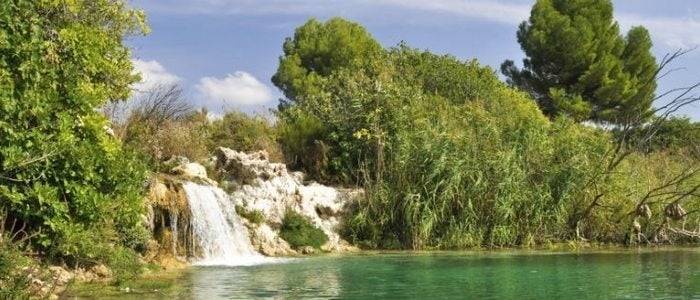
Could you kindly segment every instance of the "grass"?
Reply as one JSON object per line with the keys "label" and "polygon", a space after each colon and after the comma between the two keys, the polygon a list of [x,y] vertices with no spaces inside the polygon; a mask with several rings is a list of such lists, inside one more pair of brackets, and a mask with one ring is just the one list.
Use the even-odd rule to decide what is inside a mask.
{"label": "grass", "polygon": [[261,211],[257,210],[253,210],[247,211],[244,207],[240,205],[236,205],[235,208],[237,214],[242,217],[248,220],[252,223],[258,225],[259,225],[265,221],[265,217],[263,213]]}
{"label": "grass", "polygon": [[307,246],[311,246],[318,249],[328,241],[328,237],[321,229],[317,228],[305,217],[289,210],[288,210],[283,220],[279,236],[290,244],[293,248],[298,248]]}

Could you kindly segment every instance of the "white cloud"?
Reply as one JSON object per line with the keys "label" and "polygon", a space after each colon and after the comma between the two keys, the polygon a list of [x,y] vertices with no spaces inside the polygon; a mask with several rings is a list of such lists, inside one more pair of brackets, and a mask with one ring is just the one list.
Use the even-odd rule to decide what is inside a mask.
{"label": "white cloud", "polygon": [[430,1],[424,0],[378,0],[377,3],[412,9],[425,10],[443,13],[449,13],[472,18],[477,18],[500,23],[511,24],[518,24],[528,18],[531,8],[531,4],[525,4],[505,3],[497,1],[469,0],[434,0]]}
{"label": "white cloud", "polygon": [[267,0],[263,1],[257,0],[169,0],[167,1],[156,1],[146,2],[142,5],[146,10],[153,11],[158,11],[170,13],[191,14],[241,15],[287,14],[314,14],[326,12],[331,10],[339,5],[349,4],[350,1],[332,0]]}
{"label": "white cloud", "polygon": [[242,71],[236,71],[234,74],[228,74],[225,78],[205,77],[201,78],[199,82],[195,87],[201,97],[203,97],[208,108],[214,110],[219,110],[223,108],[257,105],[265,104],[273,99],[273,95],[270,89],[250,74]]}
{"label": "white cloud", "polygon": [[268,0],[264,1],[252,0],[172,0],[168,1],[156,1],[145,3],[146,9],[171,13],[233,15],[297,14],[312,15],[335,14],[352,11],[359,12],[373,12],[379,9],[401,8],[415,10],[426,10],[435,12],[453,14],[510,24],[518,24],[528,17],[532,4],[531,2],[508,3],[504,1],[482,0],[356,0],[352,1],[344,0]]}
{"label": "white cloud", "polygon": [[641,25],[648,29],[652,37],[657,43],[660,42],[665,46],[675,49],[680,48],[688,49],[700,45],[700,21],[692,17],[680,18],[654,17],[626,14],[620,14],[617,18],[622,28],[626,30],[633,26]]}
{"label": "white cloud", "polygon": [[141,77],[141,81],[133,85],[132,87],[136,93],[141,93],[151,91],[156,87],[162,85],[178,84],[182,80],[177,76],[168,72],[158,61],[152,60],[148,61],[137,59],[133,59],[132,62],[134,66],[134,73],[140,73]]}

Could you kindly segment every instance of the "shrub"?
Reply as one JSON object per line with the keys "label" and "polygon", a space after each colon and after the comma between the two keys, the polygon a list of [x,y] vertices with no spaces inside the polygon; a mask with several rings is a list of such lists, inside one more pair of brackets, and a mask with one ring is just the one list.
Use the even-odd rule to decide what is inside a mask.
{"label": "shrub", "polygon": [[113,284],[123,285],[127,284],[143,271],[145,267],[141,262],[138,255],[131,249],[123,247],[118,247],[111,252],[107,261],[107,264],[113,272]]}
{"label": "shrub", "polygon": [[264,214],[260,211],[256,210],[253,210],[247,211],[244,207],[240,205],[236,205],[235,208],[237,214],[242,217],[248,220],[254,224],[258,225],[264,222],[265,218]]}
{"label": "shrub", "polygon": [[210,137],[208,143],[208,149],[212,152],[218,147],[225,147],[240,151],[247,152],[263,150],[267,151],[269,159],[274,162],[280,162],[284,161],[282,152],[276,141],[276,130],[265,117],[259,116],[249,116],[242,112],[236,111],[232,111],[225,114],[222,119],[213,121],[210,126]]}
{"label": "shrub", "polygon": [[428,97],[410,104],[403,112],[407,119],[396,120],[404,124],[387,141],[383,175],[369,184],[367,202],[359,204],[347,223],[345,233],[352,242],[379,247],[394,247],[397,240],[401,248],[457,248],[487,246],[510,246],[541,241],[549,238],[567,236],[570,231],[567,217],[585,204],[587,176],[596,170],[598,161],[608,148],[609,141],[605,135],[594,130],[565,120],[550,124],[533,103],[522,95],[506,89],[494,89],[490,99],[457,104],[439,96]]}
{"label": "shrub", "polygon": [[171,90],[156,89],[137,101],[134,109],[123,124],[118,124],[120,134],[125,144],[142,154],[157,167],[160,162],[175,156],[185,156],[192,160],[206,159],[209,155],[207,147],[209,135],[208,111],[195,111],[189,107],[179,93],[167,92]]}
{"label": "shrub", "polygon": [[0,239],[0,299],[26,299],[37,296],[29,290],[32,279],[31,274],[40,269],[37,263],[26,256],[20,250],[19,244],[5,239]]}
{"label": "shrub", "polygon": [[320,180],[324,180],[328,179],[328,169],[329,165],[328,160],[328,149],[322,141],[325,134],[323,124],[314,116],[290,109],[284,112],[284,116],[278,121],[277,128],[279,135],[278,139],[282,147],[288,165],[292,168],[302,170],[313,178]]}
{"label": "shrub", "polygon": [[321,229],[317,228],[305,217],[292,211],[288,210],[283,220],[279,235],[293,247],[297,248],[305,246],[311,246],[318,249],[328,241],[328,237]]}

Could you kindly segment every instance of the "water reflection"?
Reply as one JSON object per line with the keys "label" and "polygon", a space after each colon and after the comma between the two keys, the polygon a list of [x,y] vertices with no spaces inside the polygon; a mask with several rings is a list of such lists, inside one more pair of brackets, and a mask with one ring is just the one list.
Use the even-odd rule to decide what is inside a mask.
{"label": "water reflection", "polygon": [[340,285],[338,271],[333,264],[324,264],[321,259],[308,260],[304,259],[297,259],[278,264],[271,264],[241,267],[207,267],[193,268],[188,275],[191,286],[190,290],[192,298],[197,299],[249,299],[256,298],[279,299],[291,299],[306,298],[312,295],[317,298],[337,298],[340,294]]}
{"label": "water reflection", "polygon": [[283,299],[296,298],[391,299],[435,299],[607,299],[700,298],[700,254],[696,251],[645,251],[638,253],[633,250],[605,253],[489,252],[470,252],[399,253],[375,255],[326,256],[294,260],[288,263],[245,267],[206,267],[194,268],[189,272],[190,296],[196,299],[239,299],[262,298]]}

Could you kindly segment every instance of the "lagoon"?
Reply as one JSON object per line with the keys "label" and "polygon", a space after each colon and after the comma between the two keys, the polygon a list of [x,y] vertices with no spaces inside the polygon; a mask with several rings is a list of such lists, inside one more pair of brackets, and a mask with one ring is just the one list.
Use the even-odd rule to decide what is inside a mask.
{"label": "lagoon", "polygon": [[263,298],[288,299],[292,298],[339,299],[637,299],[700,298],[700,249],[689,248],[649,249],[644,248],[599,251],[569,252],[511,250],[505,251],[413,252],[376,252],[347,255],[329,255],[292,259],[285,262],[241,267],[190,267],[182,277],[177,297],[183,299],[240,299]]}

